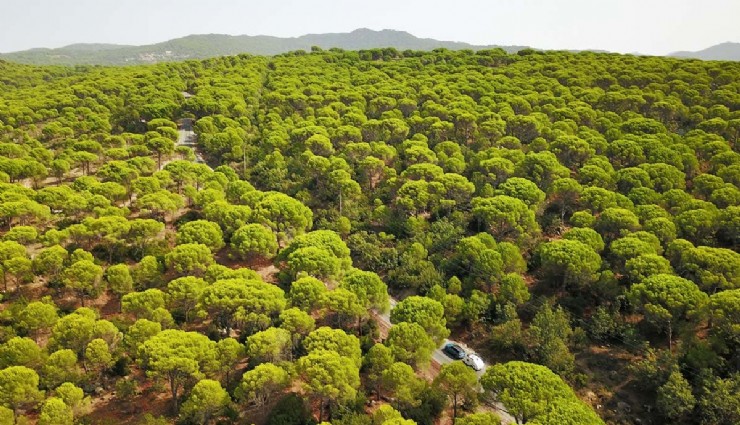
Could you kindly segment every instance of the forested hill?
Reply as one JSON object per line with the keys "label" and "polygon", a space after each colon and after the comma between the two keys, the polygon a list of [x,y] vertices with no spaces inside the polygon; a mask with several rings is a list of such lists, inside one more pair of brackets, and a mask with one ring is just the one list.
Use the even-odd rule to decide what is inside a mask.
{"label": "forested hill", "polygon": [[0,61],[0,424],[241,425],[627,425],[738,425],[740,413],[740,63],[591,53],[434,50],[430,52],[375,49],[359,51],[300,51],[270,57],[247,55],[133,66],[35,66]]}
{"label": "forested hill", "polygon": [[[16,52],[0,54],[0,59],[21,63],[43,65],[130,65],[177,61],[243,54],[264,55],[274,55],[300,50],[310,51],[314,46],[324,49],[337,48],[347,50],[390,48],[401,50],[429,51],[439,48],[454,50],[481,50],[500,48],[509,53],[515,53],[528,46],[474,45],[462,42],[444,41],[427,38],[419,38],[405,31],[387,30],[376,31],[363,28],[347,33],[308,34],[298,37],[285,38],[270,36],[262,36],[211,34],[191,35],[155,44],[139,46],[107,44],[75,44],[55,49],[39,48]],[[724,43],[696,52],[674,52],[667,56],[710,60],[740,61],[740,43]]]}
{"label": "forested hill", "polygon": [[701,59],[704,60],[719,60],[740,61],[740,43],[726,42],[698,51],[683,51],[671,53],[669,56],[676,57]]}
{"label": "forested hill", "polygon": [[0,59],[31,64],[57,64],[66,65],[89,64],[114,65],[136,64],[193,59],[201,59],[219,56],[240,54],[273,55],[299,50],[310,50],[314,45],[325,49],[336,48],[352,50],[393,47],[398,50],[410,50],[427,51],[439,48],[454,50],[468,49],[477,50],[499,47],[510,53],[523,49],[526,46],[477,46],[460,42],[442,41],[426,38],[418,38],[404,31],[359,29],[348,33],[311,34],[290,38],[283,38],[270,36],[226,35],[219,34],[193,35],[145,46],[134,46],[103,44],[77,44],[55,49],[40,48],[0,55]]}

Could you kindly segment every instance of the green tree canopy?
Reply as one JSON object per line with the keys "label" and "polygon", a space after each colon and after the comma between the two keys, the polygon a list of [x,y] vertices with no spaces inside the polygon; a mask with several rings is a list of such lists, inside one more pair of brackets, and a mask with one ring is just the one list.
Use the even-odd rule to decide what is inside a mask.
{"label": "green tree canopy", "polygon": [[601,424],[605,423],[591,409],[578,399],[571,388],[559,377],[546,367],[529,363],[515,361],[494,365],[488,368],[481,380],[482,387],[496,400],[500,401],[506,407],[507,411],[521,423],[533,422],[547,424],[560,422],[549,422],[547,418],[549,412],[561,409],[571,411],[574,418],[563,423]]}
{"label": "green tree canopy", "polygon": [[291,380],[290,374],[284,369],[272,363],[264,363],[257,366],[243,375],[241,382],[236,391],[237,398],[241,399],[247,403],[258,407],[266,404],[272,396],[286,388],[289,384]]}
{"label": "green tree canopy", "polygon": [[243,257],[249,257],[253,255],[261,255],[271,259],[275,255],[278,249],[278,242],[275,233],[269,228],[261,224],[251,223],[243,226],[237,229],[232,236],[231,241],[231,246],[237,253]]}
{"label": "green tree canopy", "polygon": [[663,274],[657,274],[647,278],[640,283],[632,286],[628,295],[629,300],[643,313],[648,320],[662,329],[667,329],[669,334],[669,342],[671,341],[672,331],[678,324],[691,319],[696,315],[701,313],[708,300],[708,296],[699,289],[697,285],[690,281],[673,275]]}
{"label": "green tree canopy", "polygon": [[214,259],[210,249],[205,245],[198,243],[190,243],[177,246],[165,256],[165,261],[166,265],[180,275],[192,274],[198,276],[202,276],[210,265],[214,264]]}
{"label": "green tree canopy", "polygon": [[220,227],[216,223],[206,220],[195,220],[184,224],[177,230],[177,244],[202,244],[207,246],[212,252],[216,252],[224,246],[223,233]]}
{"label": "green tree canopy", "polygon": [[313,351],[298,360],[298,371],[304,383],[305,391],[310,395],[317,398],[320,403],[319,420],[323,418],[323,406],[327,403],[344,403],[354,399],[360,384],[359,369],[354,362],[333,351],[318,349]]}
{"label": "green tree canopy", "polygon": [[477,396],[476,387],[478,382],[478,378],[474,371],[460,361],[455,361],[441,367],[439,375],[435,379],[435,384],[443,388],[451,399],[453,411],[452,416],[454,425],[457,417],[457,410],[460,405],[466,401],[476,400]]}
{"label": "green tree canopy", "polygon": [[180,416],[199,424],[208,424],[212,418],[220,416],[231,403],[231,399],[227,391],[223,389],[218,381],[203,379],[198,382],[193,388],[187,400],[183,403]]}
{"label": "green tree canopy", "polygon": [[145,367],[149,376],[162,378],[167,380],[175,409],[178,410],[178,394],[179,390],[188,378],[201,378],[204,372],[213,367],[216,354],[215,343],[203,335],[193,332],[188,332],[177,330],[164,330],[144,342],[139,349],[139,362]]}
{"label": "green tree canopy", "polygon": [[72,409],[60,398],[56,397],[52,397],[46,400],[41,410],[38,423],[41,425],[72,425],[74,422],[74,417]]}
{"label": "green tree canopy", "polygon": [[35,371],[24,366],[12,366],[0,370],[0,405],[9,408],[17,415],[19,410],[28,407],[34,407],[43,399],[44,393],[38,389],[39,383],[39,376]]}
{"label": "green tree canopy", "polygon": [[562,239],[542,244],[538,249],[538,257],[540,261],[540,272],[554,283],[564,286],[587,287],[596,280],[596,274],[601,267],[601,257],[589,246],[579,241],[570,239]]}
{"label": "green tree canopy", "polygon": [[422,365],[429,362],[432,352],[436,349],[436,344],[433,339],[429,336],[422,326],[416,323],[404,322],[400,322],[390,329],[386,343],[390,349],[397,361],[399,361],[414,365]]}
{"label": "green tree canopy", "polygon": [[398,303],[391,313],[391,319],[392,323],[397,324],[404,322],[414,323],[422,326],[426,333],[431,336],[435,343],[439,343],[450,334],[446,327],[446,321],[444,317],[444,306],[440,303],[430,298],[417,296],[411,296]]}

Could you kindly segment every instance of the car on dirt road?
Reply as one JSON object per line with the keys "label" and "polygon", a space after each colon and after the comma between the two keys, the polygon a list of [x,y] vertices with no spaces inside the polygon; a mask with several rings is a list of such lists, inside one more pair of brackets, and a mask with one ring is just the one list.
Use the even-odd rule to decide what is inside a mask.
{"label": "car on dirt road", "polygon": [[466,357],[466,353],[464,349],[460,345],[453,343],[448,343],[443,347],[442,351],[449,357],[456,360],[461,360]]}
{"label": "car on dirt road", "polygon": [[472,368],[476,371],[482,370],[485,366],[484,362],[478,355],[474,353],[469,353],[471,354],[467,354],[463,360],[464,363]]}

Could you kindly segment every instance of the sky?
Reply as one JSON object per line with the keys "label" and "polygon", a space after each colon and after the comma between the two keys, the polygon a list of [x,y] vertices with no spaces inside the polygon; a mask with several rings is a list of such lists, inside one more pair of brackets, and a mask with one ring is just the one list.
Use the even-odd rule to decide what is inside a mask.
{"label": "sky", "polygon": [[348,32],[358,28],[402,30],[421,37],[483,45],[524,45],[544,49],[599,49],[624,53],[665,54],[679,50],[699,50],[726,41],[740,42],[740,0],[401,0],[37,0],[0,0],[0,52],[4,53],[38,47],[60,47],[75,43],[151,44],[191,34],[271,35],[285,37],[294,37],[309,33]]}

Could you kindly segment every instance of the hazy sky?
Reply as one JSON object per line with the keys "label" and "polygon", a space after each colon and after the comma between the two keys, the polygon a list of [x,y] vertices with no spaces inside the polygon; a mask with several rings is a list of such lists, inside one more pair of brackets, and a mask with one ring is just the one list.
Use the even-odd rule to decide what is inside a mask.
{"label": "hazy sky", "polygon": [[308,33],[347,32],[360,27],[405,30],[417,36],[479,44],[523,45],[548,49],[601,49],[619,52],[639,52],[649,54],[663,54],[678,50],[699,50],[724,41],[740,42],[740,0],[374,0],[23,0],[0,0],[0,53],[39,47],[59,47],[74,43],[149,44],[190,34],[211,33],[288,36],[297,36]]}

